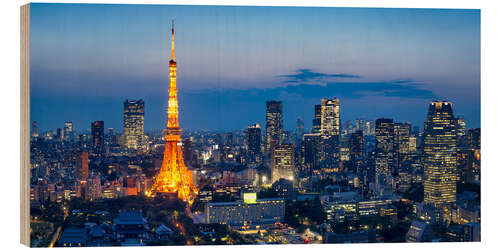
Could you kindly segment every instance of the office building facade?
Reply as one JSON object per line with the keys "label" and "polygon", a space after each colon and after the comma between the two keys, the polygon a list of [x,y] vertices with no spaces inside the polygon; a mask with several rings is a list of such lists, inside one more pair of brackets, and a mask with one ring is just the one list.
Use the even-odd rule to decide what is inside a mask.
{"label": "office building facade", "polygon": [[124,133],[123,131],[124,140],[123,142],[125,147],[131,149],[138,149],[142,147],[144,136],[144,100],[129,100],[127,99],[124,103]]}
{"label": "office building facade", "polygon": [[437,206],[456,202],[457,172],[457,137],[456,120],[453,114],[452,103],[445,101],[434,101],[430,103],[424,131],[424,188],[424,203]]}

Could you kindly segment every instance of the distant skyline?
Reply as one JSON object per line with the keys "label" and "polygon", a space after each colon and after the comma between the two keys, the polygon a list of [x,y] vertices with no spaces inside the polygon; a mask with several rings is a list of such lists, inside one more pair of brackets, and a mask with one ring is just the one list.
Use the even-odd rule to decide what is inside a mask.
{"label": "distant skyline", "polygon": [[310,128],[315,106],[323,98],[339,97],[341,120],[389,118],[423,128],[429,103],[434,99],[453,101],[455,116],[465,117],[468,127],[480,127],[480,10],[351,8],[181,6],[167,5],[31,4],[31,121],[37,121],[40,132],[63,126],[64,121],[73,121],[75,131],[90,130],[91,121],[104,120],[105,128],[112,127],[122,132],[123,116],[123,102],[127,99],[143,99],[145,103],[145,127],[146,131],[161,130],[166,127],[166,108],[168,96],[168,62],[170,58],[170,19],[176,19],[176,59],[178,66],[178,81],[180,112],[180,124],[183,129],[238,130],[257,122],[265,126],[265,100],[283,100],[284,129],[295,130],[298,116],[304,120],[306,128]]}

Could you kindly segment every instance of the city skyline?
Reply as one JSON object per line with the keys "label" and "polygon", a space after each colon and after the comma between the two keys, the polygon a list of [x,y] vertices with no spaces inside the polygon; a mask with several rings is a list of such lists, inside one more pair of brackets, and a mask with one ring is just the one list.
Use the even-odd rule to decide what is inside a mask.
{"label": "city skyline", "polygon": [[[29,200],[29,244],[34,247],[283,244],[376,243],[407,242],[481,242],[481,130],[475,92],[479,90],[478,55],[474,33],[474,10],[295,8],[186,6],[34,4],[32,9],[31,86],[31,134],[29,138],[29,187],[24,194]],[[164,38],[165,17],[169,17],[170,39]],[[50,23],[52,32],[42,27]],[[351,29],[339,26],[342,22]]]}
{"label": "city skyline", "polygon": [[[380,9],[370,8],[303,8],[179,6],[117,5],[70,5],[34,4],[32,35],[32,121],[37,121],[39,131],[60,128],[65,121],[72,121],[76,131],[89,130],[91,121],[104,120],[106,126],[122,130],[122,103],[127,99],[143,99],[145,103],[145,131],[159,130],[166,127],[167,68],[169,55],[168,21],[173,17],[182,31],[178,35],[183,44],[179,46],[177,55],[183,63],[179,65],[179,97],[181,117],[180,122],[184,129],[241,130],[256,122],[263,125],[266,118],[262,115],[267,100],[281,100],[283,104],[284,129],[294,131],[297,117],[301,116],[307,129],[311,128],[315,105],[323,98],[339,97],[341,109],[341,121],[363,118],[374,120],[383,116],[422,127],[426,114],[426,106],[435,99],[452,101],[457,117],[465,117],[468,128],[480,127],[479,74],[479,10]],[[239,119],[226,119],[237,115],[242,108],[250,112]],[[108,24],[95,27],[91,24],[102,22],[105,17]],[[312,13],[317,14],[315,18],[300,18]],[[62,18],[66,21],[61,25],[53,25]],[[78,27],[78,32],[71,32],[70,27]],[[121,29],[127,24],[127,32]],[[284,44],[278,50],[278,42]],[[135,22],[126,21],[125,16]],[[328,54],[318,50],[319,46]],[[295,18],[281,18],[290,15]]]}

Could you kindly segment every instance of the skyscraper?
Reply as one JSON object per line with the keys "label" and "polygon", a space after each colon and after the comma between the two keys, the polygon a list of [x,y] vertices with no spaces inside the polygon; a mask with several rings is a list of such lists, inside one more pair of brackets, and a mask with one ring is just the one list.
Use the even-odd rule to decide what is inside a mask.
{"label": "skyscraper", "polygon": [[269,153],[272,148],[272,146],[281,144],[282,142],[283,119],[282,112],[282,101],[267,101],[266,104],[266,151]]}
{"label": "skyscraper", "polygon": [[301,141],[299,140],[301,140],[304,133],[304,122],[301,117],[298,117],[297,120],[297,134],[296,132],[297,140]]}
{"label": "skyscraper", "polygon": [[396,170],[399,170],[400,165],[407,155],[409,154],[410,150],[410,138],[411,124],[407,123],[394,123],[394,149],[395,153],[394,157],[396,168],[397,166]]}
{"label": "skyscraper", "polygon": [[116,143],[115,139],[114,128],[108,128],[107,133],[106,139],[107,143],[112,144],[112,145]]}
{"label": "skyscraper", "polygon": [[73,139],[73,126],[72,122],[68,121],[67,120],[64,124],[63,133],[63,140],[66,141],[72,141]]}
{"label": "skyscraper", "polygon": [[139,149],[142,145],[141,146],[144,136],[144,102],[142,99],[138,100],[129,100],[127,99],[124,103],[124,134],[123,132],[125,148],[134,149]]}
{"label": "skyscraper", "polygon": [[188,170],[184,162],[183,153],[181,145],[181,137],[182,131],[179,122],[178,95],[176,77],[176,68],[174,40],[174,28],[172,23],[172,44],[171,59],[169,62],[169,75],[170,83],[168,105],[167,113],[168,115],[167,127],[164,132],[166,143],[161,168],[155,179],[150,191],[147,195],[154,196],[161,195],[176,196],[180,199],[191,204],[193,203],[198,191],[194,184],[192,171]]}
{"label": "skyscraper", "polygon": [[321,137],[317,132],[312,134],[304,134],[302,143],[302,147],[303,163],[304,166],[302,170],[303,173],[308,176],[311,175],[314,170],[319,168],[321,160]]}
{"label": "skyscraper", "polygon": [[81,180],[85,180],[87,179],[89,174],[88,163],[89,163],[88,156],[88,152],[86,151],[81,151],[77,154],[76,161],[76,173],[79,179]]}
{"label": "skyscraper", "polygon": [[364,144],[363,131],[361,130],[357,130],[356,132],[352,134],[349,138],[349,151],[350,157],[349,157],[351,161],[355,162],[363,158],[364,156]]}
{"label": "skyscraper", "polygon": [[294,148],[292,144],[285,144],[281,145],[277,145],[273,148],[271,156],[271,169],[272,183],[273,183],[281,179],[285,179],[289,180],[293,182],[295,179],[295,169],[294,152]]}
{"label": "skyscraper", "polygon": [[424,203],[439,206],[443,204],[452,203],[456,201],[457,163],[457,135],[456,120],[453,114],[452,103],[445,101],[434,101],[430,103],[426,122],[425,122],[423,147],[424,149]]}
{"label": "skyscraper", "polygon": [[467,132],[466,127],[466,122],[465,118],[457,118],[457,147],[461,149],[467,149],[468,147],[468,140],[466,132]]}
{"label": "skyscraper", "polygon": [[466,135],[466,122],[465,118],[457,118],[457,134],[460,138],[461,137]]}
{"label": "skyscraper", "polygon": [[340,157],[339,153],[340,149],[340,107],[338,98],[331,99],[327,99],[323,98],[321,101],[321,122],[320,131],[322,142],[322,147],[323,161],[327,168],[332,168],[338,162]]}
{"label": "skyscraper", "polygon": [[91,125],[92,149],[93,147],[94,153],[98,154],[103,152],[104,146],[104,121],[93,121]]}
{"label": "skyscraper", "polygon": [[394,123],[392,119],[382,118],[376,120],[375,131],[376,140],[375,157],[375,173],[378,181],[378,176],[381,175],[390,176],[392,172],[393,168],[394,160]]}
{"label": "skyscraper", "polygon": [[260,162],[262,156],[261,151],[261,126],[257,123],[253,125],[248,127],[245,131],[245,140],[248,152],[248,161],[251,163]]}
{"label": "skyscraper", "polygon": [[468,130],[468,145],[470,149],[480,149],[481,147],[481,137],[480,128],[474,128],[476,129],[472,129]]}
{"label": "skyscraper", "polygon": [[315,133],[320,133],[321,129],[321,107],[323,107],[319,104],[318,104],[314,106],[314,111],[313,126],[312,132]]}
{"label": "skyscraper", "polygon": [[35,121],[33,121],[32,126],[32,137],[37,137],[39,136],[37,126],[37,122]]}
{"label": "skyscraper", "polygon": [[338,136],[340,133],[340,112],[339,99],[337,98],[331,99],[327,99],[323,98],[321,102],[321,125],[320,132],[322,136]]}
{"label": "skyscraper", "polygon": [[412,153],[416,152],[417,150],[417,138],[413,135],[411,135],[409,139],[409,152]]}
{"label": "skyscraper", "polygon": [[366,122],[365,119],[361,118],[357,119],[356,118],[355,124],[355,128],[356,132],[358,130],[364,131],[366,126]]}

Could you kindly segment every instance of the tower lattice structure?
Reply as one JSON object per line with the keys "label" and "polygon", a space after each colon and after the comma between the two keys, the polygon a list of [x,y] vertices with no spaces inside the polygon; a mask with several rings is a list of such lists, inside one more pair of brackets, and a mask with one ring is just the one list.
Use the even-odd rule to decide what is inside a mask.
{"label": "tower lattice structure", "polygon": [[193,182],[193,178],[192,171],[188,170],[184,162],[181,145],[181,137],[182,131],[179,124],[179,117],[177,93],[176,76],[175,48],[174,46],[174,27],[172,22],[172,50],[171,59],[169,62],[169,76],[170,82],[168,106],[168,120],[167,127],[164,131],[164,135],[166,140],[164,154],[161,168],[148,195],[153,196],[164,194],[177,194],[178,198],[183,200],[192,204],[198,192]]}

